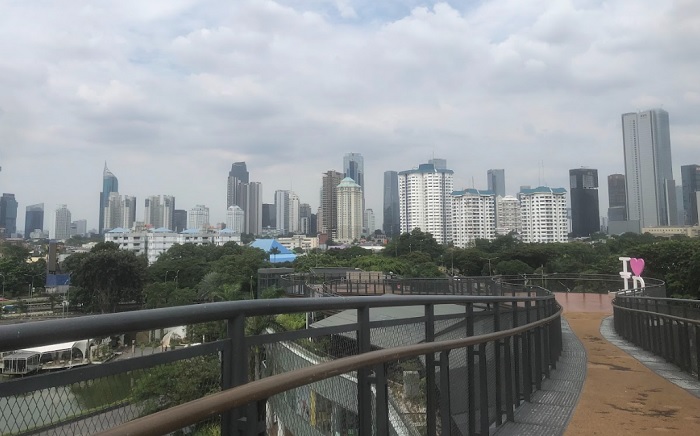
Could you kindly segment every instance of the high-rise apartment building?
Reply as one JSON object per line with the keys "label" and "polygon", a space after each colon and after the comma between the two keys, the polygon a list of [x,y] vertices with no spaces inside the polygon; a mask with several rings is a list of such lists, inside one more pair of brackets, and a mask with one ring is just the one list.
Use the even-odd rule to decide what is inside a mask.
{"label": "high-rise apartment building", "polygon": [[356,240],[359,240],[362,234],[363,215],[362,204],[362,187],[350,177],[345,177],[336,188],[337,194],[337,234],[335,240],[342,243],[350,243]]}
{"label": "high-rise apartment building", "polygon": [[464,189],[466,190],[452,192],[451,196],[452,212],[452,240],[455,246],[462,248],[471,247],[477,239],[481,239],[494,240],[496,228],[495,196],[493,191],[482,191],[474,189]]}
{"label": "high-rise apartment building", "polygon": [[188,217],[188,229],[207,229],[210,224],[209,208],[204,205],[196,205],[195,207],[189,210]]}
{"label": "high-rise apartment building", "polygon": [[562,188],[551,188],[542,186],[534,189],[523,189],[520,193],[521,205],[520,209],[522,241],[528,243],[568,242],[568,224],[566,190]]}
{"label": "high-rise apartment building", "polygon": [[286,190],[276,190],[274,197],[275,215],[276,229],[280,234],[284,235],[290,232],[289,226],[290,220],[290,191]]}
{"label": "high-rise apartment building", "polygon": [[520,199],[509,195],[504,197],[498,196],[495,201],[496,207],[496,221],[497,225],[496,230],[496,234],[501,235],[506,235],[512,232],[520,233],[521,220],[520,219]]}
{"label": "high-rise apartment building", "polygon": [[608,176],[608,195],[609,199],[608,218],[608,222],[627,221],[626,204],[626,199],[625,176],[622,174],[612,174]]}
{"label": "high-rise apartment building", "polygon": [[[349,177],[355,181],[361,188],[362,192],[362,203],[363,213],[364,213],[365,203],[365,191],[364,174],[365,176],[364,167],[364,157],[359,153],[347,153],[343,158],[344,177]],[[363,221],[363,231],[366,231],[366,222]],[[362,219],[364,220],[364,214]]]}
{"label": "high-rise apartment building", "polygon": [[276,213],[275,204],[263,203],[262,208],[262,227],[265,229],[269,229],[276,228]]}
{"label": "high-rise apartment building", "polygon": [[243,232],[244,228],[244,224],[245,220],[244,211],[238,205],[234,205],[229,207],[227,211],[226,222],[226,228],[230,229],[234,232],[239,234]]}
{"label": "high-rise apartment building", "polygon": [[299,216],[300,226],[299,233],[301,234],[310,235],[312,228],[312,217],[311,206],[307,203],[302,203],[299,207]]}
{"label": "high-rise apartment building", "polygon": [[487,180],[488,190],[493,192],[497,198],[498,196],[505,197],[505,173],[504,169],[489,169],[487,172]]}
{"label": "high-rise apartment building", "polygon": [[682,191],[682,200],[685,220],[684,224],[694,226],[699,224],[700,184],[700,165],[681,165]]}
{"label": "high-rise apartment building", "polygon": [[121,198],[122,203],[121,210],[122,214],[120,227],[127,229],[131,229],[133,227],[136,220],[136,213],[137,201],[136,197],[132,196],[124,195],[122,199]]}
{"label": "high-rise apartment building", "polygon": [[627,216],[629,221],[639,221],[639,228],[675,225],[677,223],[675,181],[673,180],[669,122],[669,113],[661,109],[654,109],[636,113],[627,113],[622,115],[622,126],[625,163]]}
{"label": "high-rise apartment building", "polygon": [[448,169],[437,169],[434,164],[422,164],[416,169],[398,172],[398,179],[400,211],[400,233],[408,233],[417,228],[432,235],[438,243],[445,244],[451,240],[452,216],[451,194],[453,190],[453,171]]}
{"label": "high-rise apartment building", "polygon": [[364,216],[364,223],[366,223],[367,235],[371,235],[377,230],[376,223],[376,218],[372,208],[367,208],[369,209],[365,209]]}
{"label": "high-rise apartment building", "polygon": [[162,196],[162,202],[160,196],[157,195],[146,198],[144,205],[144,224],[149,227],[154,228],[165,228],[171,230],[173,229],[173,219],[175,208],[175,199],[173,196],[165,195]]}
{"label": "high-rise apartment building", "polygon": [[322,179],[321,202],[322,217],[319,221],[319,232],[326,234],[332,240],[336,237],[337,225],[337,191],[336,189],[343,179],[343,174],[333,170],[325,172]]}
{"label": "high-rise apartment building", "polygon": [[56,209],[55,216],[55,227],[54,238],[58,240],[64,240],[69,239],[71,235],[70,231],[71,225],[71,213],[65,204],[60,206]]}
{"label": "high-rise apartment building", "polygon": [[398,173],[395,171],[384,171],[383,200],[383,231],[386,236],[391,237],[396,236],[400,234],[399,196],[398,185]]}
{"label": "high-rise apartment building", "polygon": [[36,230],[43,230],[44,222],[44,203],[38,203],[40,204],[31,205],[26,207],[25,220],[25,227],[24,238],[29,239],[32,232]]}
{"label": "high-rise apartment building", "polygon": [[70,234],[71,236],[78,235],[83,236],[87,234],[87,222],[84,218],[80,220],[72,221],[71,226]]}
{"label": "high-rise apartment building", "polygon": [[15,195],[11,193],[3,193],[2,197],[0,197],[0,229],[4,229],[4,236],[9,237],[17,232],[16,224],[17,220],[17,212],[18,204],[15,198]]}
{"label": "high-rise apartment building", "polygon": [[100,234],[104,233],[105,225],[104,227],[105,219],[105,208],[107,208],[110,196],[110,193],[118,192],[118,179],[108,168],[106,162],[103,171],[103,183],[102,190],[100,194],[99,221],[99,232]]}
{"label": "high-rise apartment building", "polygon": [[580,168],[569,170],[570,180],[571,210],[572,226],[571,237],[588,237],[592,234],[600,231],[599,199],[598,196],[598,174],[596,169]]}

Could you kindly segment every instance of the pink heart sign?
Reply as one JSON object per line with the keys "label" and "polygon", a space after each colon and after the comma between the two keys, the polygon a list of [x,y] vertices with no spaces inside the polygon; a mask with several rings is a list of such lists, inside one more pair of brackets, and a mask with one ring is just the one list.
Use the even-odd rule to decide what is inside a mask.
{"label": "pink heart sign", "polygon": [[645,266],[645,262],[644,259],[638,258],[631,258],[630,260],[630,264],[632,271],[633,272],[635,276],[641,276]]}

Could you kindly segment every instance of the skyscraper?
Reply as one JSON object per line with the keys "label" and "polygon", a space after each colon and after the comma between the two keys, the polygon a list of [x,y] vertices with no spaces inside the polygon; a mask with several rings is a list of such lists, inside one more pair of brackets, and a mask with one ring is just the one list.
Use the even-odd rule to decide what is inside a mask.
{"label": "skyscraper", "polygon": [[274,195],[276,216],[275,220],[276,224],[276,228],[279,233],[284,235],[290,232],[289,226],[290,216],[289,203],[290,195],[290,191],[284,190],[276,190]]}
{"label": "skyscraper", "polygon": [[44,222],[44,203],[32,205],[26,207],[25,220],[25,229],[24,238],[29,240],[31,232],[35,230],[43,230]]}
{"label": "skyscraper", "polygon": [[493,240],[495,236],[496,225],[495,202],[496,198],[493,191],[489,190],[485,191],[481,191],[474,189],[468,189],[460,191],[451,192],[452,214],[452,240],[456,247],[464,248],[472,246],[477,239]]}
{"label": "skyscraper", "polygon": [[[365,201],[364,166],[364,157],[359,153],[347,153],[343,158],[344,177],[349,177],[353,180],[360,186],[362,193],[362,208],[364,213]],[[366,229],[366,223],[363,216],[363,229]]]}
{"label": "skyscraper", "polygon": [[432,164],[421,164],[418,169],[403,171],[398,173],[400,228],[400,233],[408,233],[417,228],[432,235],[438,243],[445,244],[451,241],[452,215],[451,194],[453,190],[453,171],[448,169],[438,169]]}
{"label": "skyscraper", "polygon": [[608,176],[608,193],[609,199],[608,218],[608,222],[627,221],[626,204],[626,199],[625,176],[622,174],[612,174]]}
{"label": "skyscraper", "polygon": [[245,233],[250,233],[256,235],[262,234],[262,185],[258,182],[250,182],[249,175],[245,162],[234,162],[228,176],[227,187],[227,208],[233,205],[237,205],[244,211],[245,217]]}
{"label": "skyscraper", "polygon": [[177,234],[187,229],[187,210],[175,209],[173,216],[173,229]]}
{"label": "skyscraper", "polygon": [[487,172],[487,180],[488,190],[493,192],[497,198],[499,196],[504,197],[505,195],[505,174],[504,169],[489,169]]}
{"label": "skyscraper", "polygon": [[592,234],[600,231],[599,199],[598,196],[598,174],[596,169],[580,168],[569,170],[570,179],[572,230],[572,237],[588,237]]}
{"label": "skyscraper", "polygon": [[627,113],[622,115],[623,144],[624,148],[627,203],[626,201],[628,221],[639,221],[639,228],[674,225],[677,223],[675,183],[673,179],[669,123],[669,113],[661,109],[653,109],[636,113]]}
{"label": "skyscraper", "polygon": [[64,240],[70,238],[71,218],[71,214],[69,210],[65,204],[59,206],[56,211],[55,216],[55,229],[54,238],[58,240]]}
{"label": "skyscraper", "polygon": [[168,195],[163,195],[161,202],[161,197],[157,195],[146,198],[144,205],[144,224],[153,228],[166,228],[172,231],[173,227],[173,217],[175,209],[175,197]]}
{"label": "skyscraper", "polygon": [[108,169],[106,161],[103,172],[103,186],[100,195],[99,222],[99,233],[102,234],[105,228],[104,225],[105,219],[104,215],[105,213],[105,209],[108,205],[110,192],[118,192],[118,178]]}
{"label": "skyscraper", "polygon": [[428,163],[434,165],[435,169],[440,170],[448,169],[447,168],[447,161],[446,159],[438,158],[433,158],[428,161]]}
{"label": "skyscraper", "polygon": [[209,208],[204,205],[197,205],[189,211],[188,216],[188,229],[205,229],[209,226],[210,222],[209,217]]}
{"label": "skyscraper", "polygon": [[343,179],[343,174],[333,170],[330,170],[323,174],[321,196],[321,213],[322,217],[319,223],[319,232],[326,234],[331,240],[335,238],[337,227],[337,187]]}
{"label": "skyscraper", "polygon": [[384,171],[383,207],[383,230],[385,235],[389,237],[400,235],[399,201],[398,182],[398,173],[395,171]]}
{"label": "skyscraper", "polygon": [[259,182],[251,182],[246,185],[246,199],[244,211],[246,212],[246,233],[257,235],[262,234],[262,198],[263,194],[262,189],[262,184]]}
{"label": "skyscraper", "polygon": [[375,215],[372,208],[366,208],[364,214],[364,221],[366,224],[367,233],[368,235],[372,235],[377,229],[376,224],[376,220]]}
{"label": "skyscraper", "polygon": [[242,233],[244,229],[244,211],[238,206],[234,205],[229,207],[227,211],[226,222],[226,227],[236,233]]}
{"label": "skyscraper", "polygon": [[227,193],[227,208],[233,205],[242,206],[239,198],[241,194],[239,186],[242,184],[249,184],[249,174],[245,162],[234,162],[228,176]]}
{"label": "skyscraper", "polygon": [[362,231],[363,216],[362,203],[362,187],[350,177],[345,177],[336,188],[337,194],[337,235],[335,239],[339,242],[346,243],[350,243],[361,238]]}
{"label": "skyscraper", "polygon": [[263,203],[262,208],[262,227],[266,229],[271,228],[276,228],[276,215],[275,204]]}
{"label": "skyscraper", "polygon": [[5,237],[10,237],[17,232],[16,224],[17,218],[17,212],[18,204],[15,198],[15,195],[11,193],[3,193],[2,197],[0,197],[0,229],[4,229],[4,233]]}
{"label": "skyscraper", "polygon": [[688,225],[694,226],[699,224],[699,209],[698,209],[700,193],[700,165],[693,164],[681,166],[683,208],[685,217],[685,224]]}

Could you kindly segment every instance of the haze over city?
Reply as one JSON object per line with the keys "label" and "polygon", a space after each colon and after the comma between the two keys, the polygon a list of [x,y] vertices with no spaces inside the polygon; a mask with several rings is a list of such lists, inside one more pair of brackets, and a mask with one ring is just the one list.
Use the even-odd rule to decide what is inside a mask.
{"label": "haze over city", "polygon": [[[10,3],[0,6],[0,32],[5,42],[0,67],[0,191],[15,193],[21,211],[30,204],[44,202],[49,213],[59,204],[68,204],[74,219],[88,219],[88,228],[96,228],[104,162],[119,178],[119,193],[137,197],[139,218],[147,195],[174,194],[179,209],[207,204],[214,223],[225,220],[227,176],[233,162],[246,161],[251,179],[263,184],[263,202],[272,203],[275,189],[293,189],[302,201],[318,208],[322,172],[341,170],[344,153],[357,152],[364,156],[367,208],[373,208],[381,225],[383,171],[412,169],[433,157],[444,158],[455,173],[455,188],[486,188],[486,169],[505,168],[507,193],[514,194],[520,185],[568,187],[569,169],[584,166],[599,169],[601,215],[607,204],[606,175],[624,172],[620,114],[662,106],[669,113],[674,176],[678,184],[681,165],[698,163],[700,87],[696,77],[700,67],[700,5],[693,1],[659,2],[537,1],[442,2],[388,1],[286,1],[180,1],[58,4]],[[18,228],[23,228],[24,213],[18,213]]]}

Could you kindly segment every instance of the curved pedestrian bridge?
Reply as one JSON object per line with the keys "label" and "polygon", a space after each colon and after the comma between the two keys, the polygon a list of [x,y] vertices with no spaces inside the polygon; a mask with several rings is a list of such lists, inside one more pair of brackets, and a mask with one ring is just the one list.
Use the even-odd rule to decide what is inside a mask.
{"label": "curved pedestrian bridge", "polygon": [[[324,295],[336,298],[304,298],[220,303],[31,323],[0,327],[0,352],[87,337],[117,337],[127,344],[146,333],[157,334],[162,328],[180,325],[205,337],[198,344],[184,342],[173,350],[149,354],[135,343],[113,362],[0,383],[1,434],[90,434],[105,431],[115,434],[163,434],[177,430],[221,432],[225,434],[394,434],[398,435],[527,434],[608,434],[673,432],[677,434],[694,434],[700,422],[692,375],[697,372],[697,304],[655,299],[632,293],[613,301],[607,293],[617,285],[615,278],[549,276],[509,278],[454,278],[438,282],[384,283],[341,283],[334,289],[346,289],[344,298],[329,285],[308,282],[303,289],[296,278],[288,289],[293,295]],[[283,331],[280,327],[281,314],[304,313],[307,328]],[[615,331],[650,351],[638,355],[643,365],[614,344],[625,345]],[[391,296],[357,296],[362,289],[392,289]],[[679,365],[686,372],[663,366],[653,353]],[[594,286],[603,293],[573,293]],[[677,382],[673,384],[651,370]],[[609,316],[615,310],[615,325]]]}

